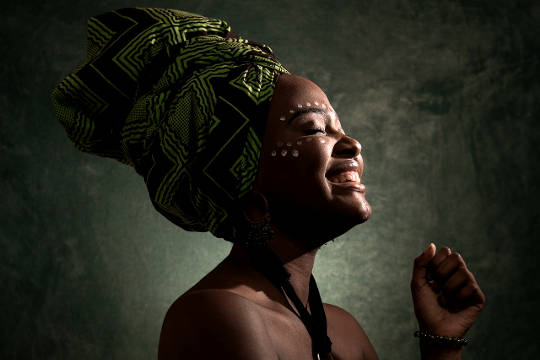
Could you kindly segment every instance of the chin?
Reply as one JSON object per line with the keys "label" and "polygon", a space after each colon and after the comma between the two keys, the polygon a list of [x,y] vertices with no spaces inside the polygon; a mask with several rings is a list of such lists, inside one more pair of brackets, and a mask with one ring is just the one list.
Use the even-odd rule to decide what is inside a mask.
{"label": "chin", "polygon": [[364,194],[360,194],[354,201],[347,199],[349,201],[340,201],[335,205],[336,210],[332,216],[336,219],[336,222],[343,222],[351,224],[351,227],[363,223],[368,220],[371,216],[372,212],[372,208],[368,202],[365,198]]}
{"label": "chin", "polygon": [[370,218],[372,210],[363,193],[358,193],[351,199],[350,192],[345,196],[329,196],[325,200],[308,203],[305,202],[276,199],[271,199],[271,216],[275,225],[279,227],[281,230],[305,240],[315,247],[318,247],[342,235],[355,226],[365,222]]}
{"label": "chin", "polygon": [[318,243],[313,245],[320,246],[329,241],[333,240],[351,230],[352,228],[365,222],[371,217],[372,211],[371,207],[367,201],[364,201],[357,207],[347,209],[341,208],[340,211],[323,213],[311,222],[320,225],[315,227],[311,226],[310,238],[317,239]]}
{"label": "chin", "polygon": [[335,228],[335,233],[334,238],[342,235],[357,225],[359,225],[367,221],[371,217],[372,211],[370,205],[366,202],[361,205],[361,207],[350,212],[337,214],[334,216],[333,223],[334,223],[332,227]]}
{"label": "chin", "polygon": [[365,199],[361,206],[362,208],[360,212],[359,213],[359,220],[358,224],[364,223],[366,221],[370,218],[371,218],[372,213],[372,209],[370,205]]}

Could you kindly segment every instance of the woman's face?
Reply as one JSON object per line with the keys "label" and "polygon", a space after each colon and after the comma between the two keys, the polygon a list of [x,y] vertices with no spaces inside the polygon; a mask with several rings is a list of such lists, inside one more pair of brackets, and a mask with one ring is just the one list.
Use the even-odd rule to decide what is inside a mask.
{"label": "woman's face", "polygon": [[275,225],[307,239],[316,238],[321,244],[342,234],[355,225],[365,221],[371,216],[371,208],[365,198],[366,187],[361,183],[364,163],[361,154],[361,146],[358,141],[346,135],[341,127],[339,119],[323,91],[311,81],[297,76],[284,74],[279,77],[271,104],[262,149],[261,159],[256,189],[265,194],[270,204],[270,212]]}

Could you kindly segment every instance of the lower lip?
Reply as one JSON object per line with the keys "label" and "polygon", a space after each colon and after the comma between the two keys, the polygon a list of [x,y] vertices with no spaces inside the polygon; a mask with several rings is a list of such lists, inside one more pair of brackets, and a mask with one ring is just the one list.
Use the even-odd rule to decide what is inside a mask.
{"label": "lower lip", "polygon": [[358,182],[351,182],[337,183],[329,181],[330,184],[337,187],[341,188],[345,188],[357,191],[363,193],[367,192],[366,191],[366,187],[365,185]]}

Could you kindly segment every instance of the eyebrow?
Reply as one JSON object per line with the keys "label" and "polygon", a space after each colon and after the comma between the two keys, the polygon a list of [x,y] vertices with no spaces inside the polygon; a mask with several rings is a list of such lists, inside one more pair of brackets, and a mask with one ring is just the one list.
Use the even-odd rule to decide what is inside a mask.
{"label": "eyebrow", "polygon": [[298,110],[287,120],[287,124],[291,124],[293,120],[294,120],[301,115],[308,113],[316,113],[325,115],[328,117],[329,115],[327,111],[319,108],[303,108]]}

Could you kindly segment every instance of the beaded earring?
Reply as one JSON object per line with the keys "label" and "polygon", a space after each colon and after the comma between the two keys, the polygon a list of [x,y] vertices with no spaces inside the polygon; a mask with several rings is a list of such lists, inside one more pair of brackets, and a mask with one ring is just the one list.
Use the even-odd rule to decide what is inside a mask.
{"label": "beaded earring", "polygon": [[274,233],[270,223],[271,219],[267,200],[263,194],[259,192],[254,192],[253,195],[262,199],[263,209],[264,215],[258,219],[254,220],[243,210],[243,229],[241,239],[240,241],[241,245],[247,249],[259,249],[267,247],[269,242],[273,237]]}

